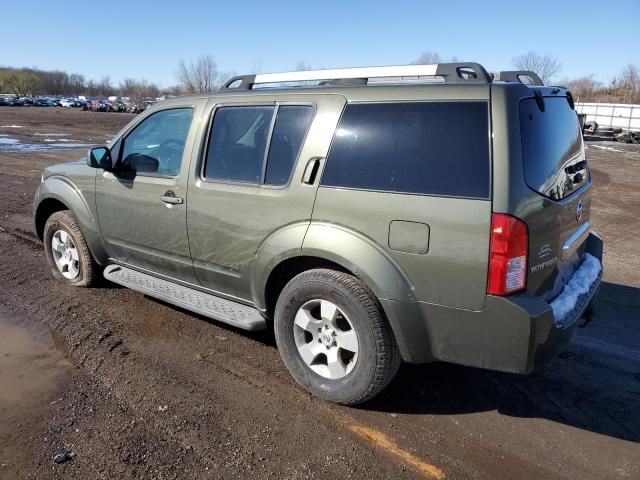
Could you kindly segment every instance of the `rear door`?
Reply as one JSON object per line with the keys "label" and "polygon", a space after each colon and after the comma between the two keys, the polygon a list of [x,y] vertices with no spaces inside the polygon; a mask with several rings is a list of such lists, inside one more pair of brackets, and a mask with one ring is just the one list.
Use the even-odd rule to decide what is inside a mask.
{"label": "rear door", "polygon": [[209,106],[209,132],[198,163],[193,172],[196,181],[189,185],[187,208],[190,249],[197,278],[202,285],[224,296],[252,301],[251,280],[258,254],[272,237],[288,229],[287,243],[300,246],[310,220],[318,181],[313,169],[326,154],[345,99],[341,95],[321,94],[311,96],[302,94],[283,95],[254,94],[246,97],[226,97],[212,100]]}
{"label": "rear door", "polygon": [[529,230],[529,262],[528,291],[549,301],[557,296],[581,260],[585,241],[589,233],[589,225],[591,200],[590,189],[590,174],[586,160],[582,137],[577,116],[566,96],[562,95],[550,95],[537,98],[533,96],[521,100],[519,104],[520,136],[522,148],[522,161],[525,181],[529,190],[525,220]]}

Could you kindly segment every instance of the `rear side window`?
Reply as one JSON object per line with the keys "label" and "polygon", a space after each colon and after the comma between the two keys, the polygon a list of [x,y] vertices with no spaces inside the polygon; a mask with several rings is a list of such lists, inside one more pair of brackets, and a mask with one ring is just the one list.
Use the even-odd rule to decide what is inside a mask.
{"label": "rear side window", "polygon": [[244,183],[280,186],[287,184],[313,116],[314,107],[306,105],[280,105],[276,106],[243,106],[221,107],[216,110],[212,126],[204,172],[204,178]]}
{"label": "rear side window", "polygon": [[274,129],[272,134],[266,168],[265,183],[272,185],[283,185],[287,183],[294,164],[300,150],[313,115],[313,108],[309,106],[282,105],[278,109]]}
{"label": "rear side window", "polygon": [[552,199],[562,199],[587,182],[589,175],[583,149],[582,138],[576,113],[569,104],[566,97],[544,97],[544,112],[539,107],[534,97],[520,101],[520,126],[525,178],[530,188]]}
{"label": "rear side window", "polygon": [[488,106],[486,102],[468,102],[429,102],[362,104],[349,104],[344,112],[333,140],[322,179],[322,185],[327,186],[404,193],[488,199],[490,191],[490,170]]}
{"label": "rear side window", "polygon": [[250,107],[223,107],[216,110],[209,143],[205,171],[205,177],[215,179],[251,183],[260,183],[265,152],[274,106],[252,106]]}

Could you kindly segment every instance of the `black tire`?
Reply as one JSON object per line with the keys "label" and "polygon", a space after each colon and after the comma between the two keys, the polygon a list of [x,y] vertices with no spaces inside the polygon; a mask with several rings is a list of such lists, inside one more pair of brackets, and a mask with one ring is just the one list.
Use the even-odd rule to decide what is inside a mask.
{"label": "black tire", "polygon": [[[349,405],[359,404],[372,398],[383,390],[395,376],[401,362],[400,354],[392,331],[387,321],[377,298],[360,280],[349,274],[327,269],[314,269],[302,273],[293,278],[284,288],[279,297],[276,305],[274,323],[276,341],[283,361],[296,382],[312,393],[328,401]],[[326,378],[313,371],[302,359],[295,342],[294,333],[294,323],[297,312],[304,305],[311,300],[329,300],[345,313],[350,320],[358,340],[358,357],[351,371],[341,378],[333,379]]]}
{"label": "black tire", "polygon": [[598,123],[594,121],[590,121],[585,123],[583,130],[585,133],[594,134],[595,134],[598,129]]}
{"label": "black tire", "polygon": [[[68,284],[79,287],[88,287],[97,283],[99,272],[99,267],[93,258],[89,249],[86,241],[79,227],[76,217],[69,210],[64,210],[53,213],[48,219],[45,224],[43,235],[43,240],[47,259],[53,275],[57,279]],[[54,235],[58,230],[62,230],[69,235],[78,254],[78,273],[76,277],[71,279],[64,276],[56,264],[54,257],[52,245],[52,239]]]}

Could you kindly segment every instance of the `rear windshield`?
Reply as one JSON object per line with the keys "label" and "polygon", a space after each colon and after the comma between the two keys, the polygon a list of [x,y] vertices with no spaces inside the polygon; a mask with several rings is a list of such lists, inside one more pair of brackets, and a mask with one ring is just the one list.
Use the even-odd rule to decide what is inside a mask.
{"label": "rear windshield", "polygon": [[520,101],[520,125],[525,178],[529,187],[550,198],[557,200],[567,196],[587,182],[589,174],[584,154],[582,138],[576,113],[570,106],[566,97],[544,97],[544,112],[538,105],[534,97]]}

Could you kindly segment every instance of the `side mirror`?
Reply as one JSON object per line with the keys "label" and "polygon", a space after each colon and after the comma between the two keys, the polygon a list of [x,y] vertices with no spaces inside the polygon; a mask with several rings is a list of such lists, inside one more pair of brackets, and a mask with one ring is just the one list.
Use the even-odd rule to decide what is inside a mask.
{"label": "side mirror", "polygon": [[113,166],[110,151],[107,147],[97,147],[89,150],[87,159],[87,163],[90,167],[95,168],[102,168],[105,170],[112,170]]}

